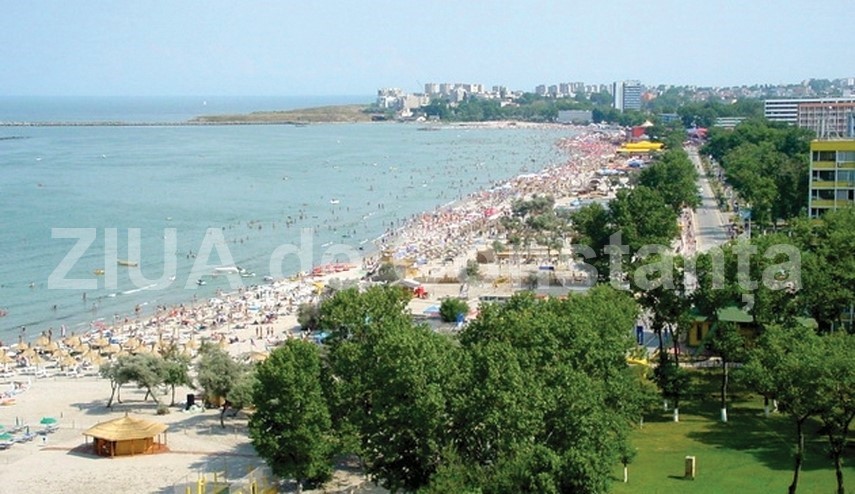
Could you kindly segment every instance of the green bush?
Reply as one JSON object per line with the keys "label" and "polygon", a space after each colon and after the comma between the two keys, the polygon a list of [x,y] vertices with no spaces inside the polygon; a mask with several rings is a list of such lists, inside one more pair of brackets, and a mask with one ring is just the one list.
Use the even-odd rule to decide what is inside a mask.
{"label": "green bush", "polygon": [[459,314],[464,314],[464,317],[469,311],[469,306],[465,301],[454,298],[447,298],[441,302],[439,313],[441,320],[444,322],[456,322]]}

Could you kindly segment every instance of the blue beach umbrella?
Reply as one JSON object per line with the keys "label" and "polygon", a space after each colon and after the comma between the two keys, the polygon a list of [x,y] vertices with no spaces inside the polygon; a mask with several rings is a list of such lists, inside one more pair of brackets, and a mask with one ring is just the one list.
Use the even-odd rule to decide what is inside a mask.
{"label": "blue beach umbrella", "polygon": [[56,424],[58,420],[52,417],[43,417],[40,422],[40,424],[45,425],[49,425]]}
{"label": "blue beach umbrella", "polygon": [[13,436],[7,432],[3,432],[5,433],[0,434],[0,441],[9,441],[13,439]]}

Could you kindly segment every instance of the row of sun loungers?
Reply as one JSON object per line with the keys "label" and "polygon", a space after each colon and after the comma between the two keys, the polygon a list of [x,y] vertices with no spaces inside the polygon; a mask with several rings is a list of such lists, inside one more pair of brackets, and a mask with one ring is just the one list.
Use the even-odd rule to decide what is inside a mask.
{"label": "row of sun loungers", "polygon": [[43,426],[41,430],[37,432],[32,432],[30,426],[20,425],[13,428],[2,434],[2,436],[7,436],[7,438],[0,440],[0,450],[5,450],[10,448],[14,445],[31,441],[40,435],[52,434],[58,430],[58,423],[51,423]]}

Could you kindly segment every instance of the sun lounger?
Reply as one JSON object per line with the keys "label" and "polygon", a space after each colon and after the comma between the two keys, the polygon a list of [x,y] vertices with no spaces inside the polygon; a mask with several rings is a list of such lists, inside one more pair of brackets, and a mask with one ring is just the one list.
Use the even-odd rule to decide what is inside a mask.
{"label": "sun lounger", "polygon": [[18,442],[28,442],[33,440],[37,435],[37,434],[30,432],[26,432],[20,436],[20,441]]}

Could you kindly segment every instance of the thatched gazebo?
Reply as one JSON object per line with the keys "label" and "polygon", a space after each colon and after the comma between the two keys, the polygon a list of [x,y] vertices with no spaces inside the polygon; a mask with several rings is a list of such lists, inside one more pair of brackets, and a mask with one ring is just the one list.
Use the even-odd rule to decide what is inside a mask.
{"label": "thatched gazebo", "polygon": [[158,453],[166,450],[166,433],[167,425],[139,418],[133,418],[126,415],[122,417],[99,423],[84,432],[84,436],[93,437],[94,452],[98,455],[112,457],[119,456]]}

